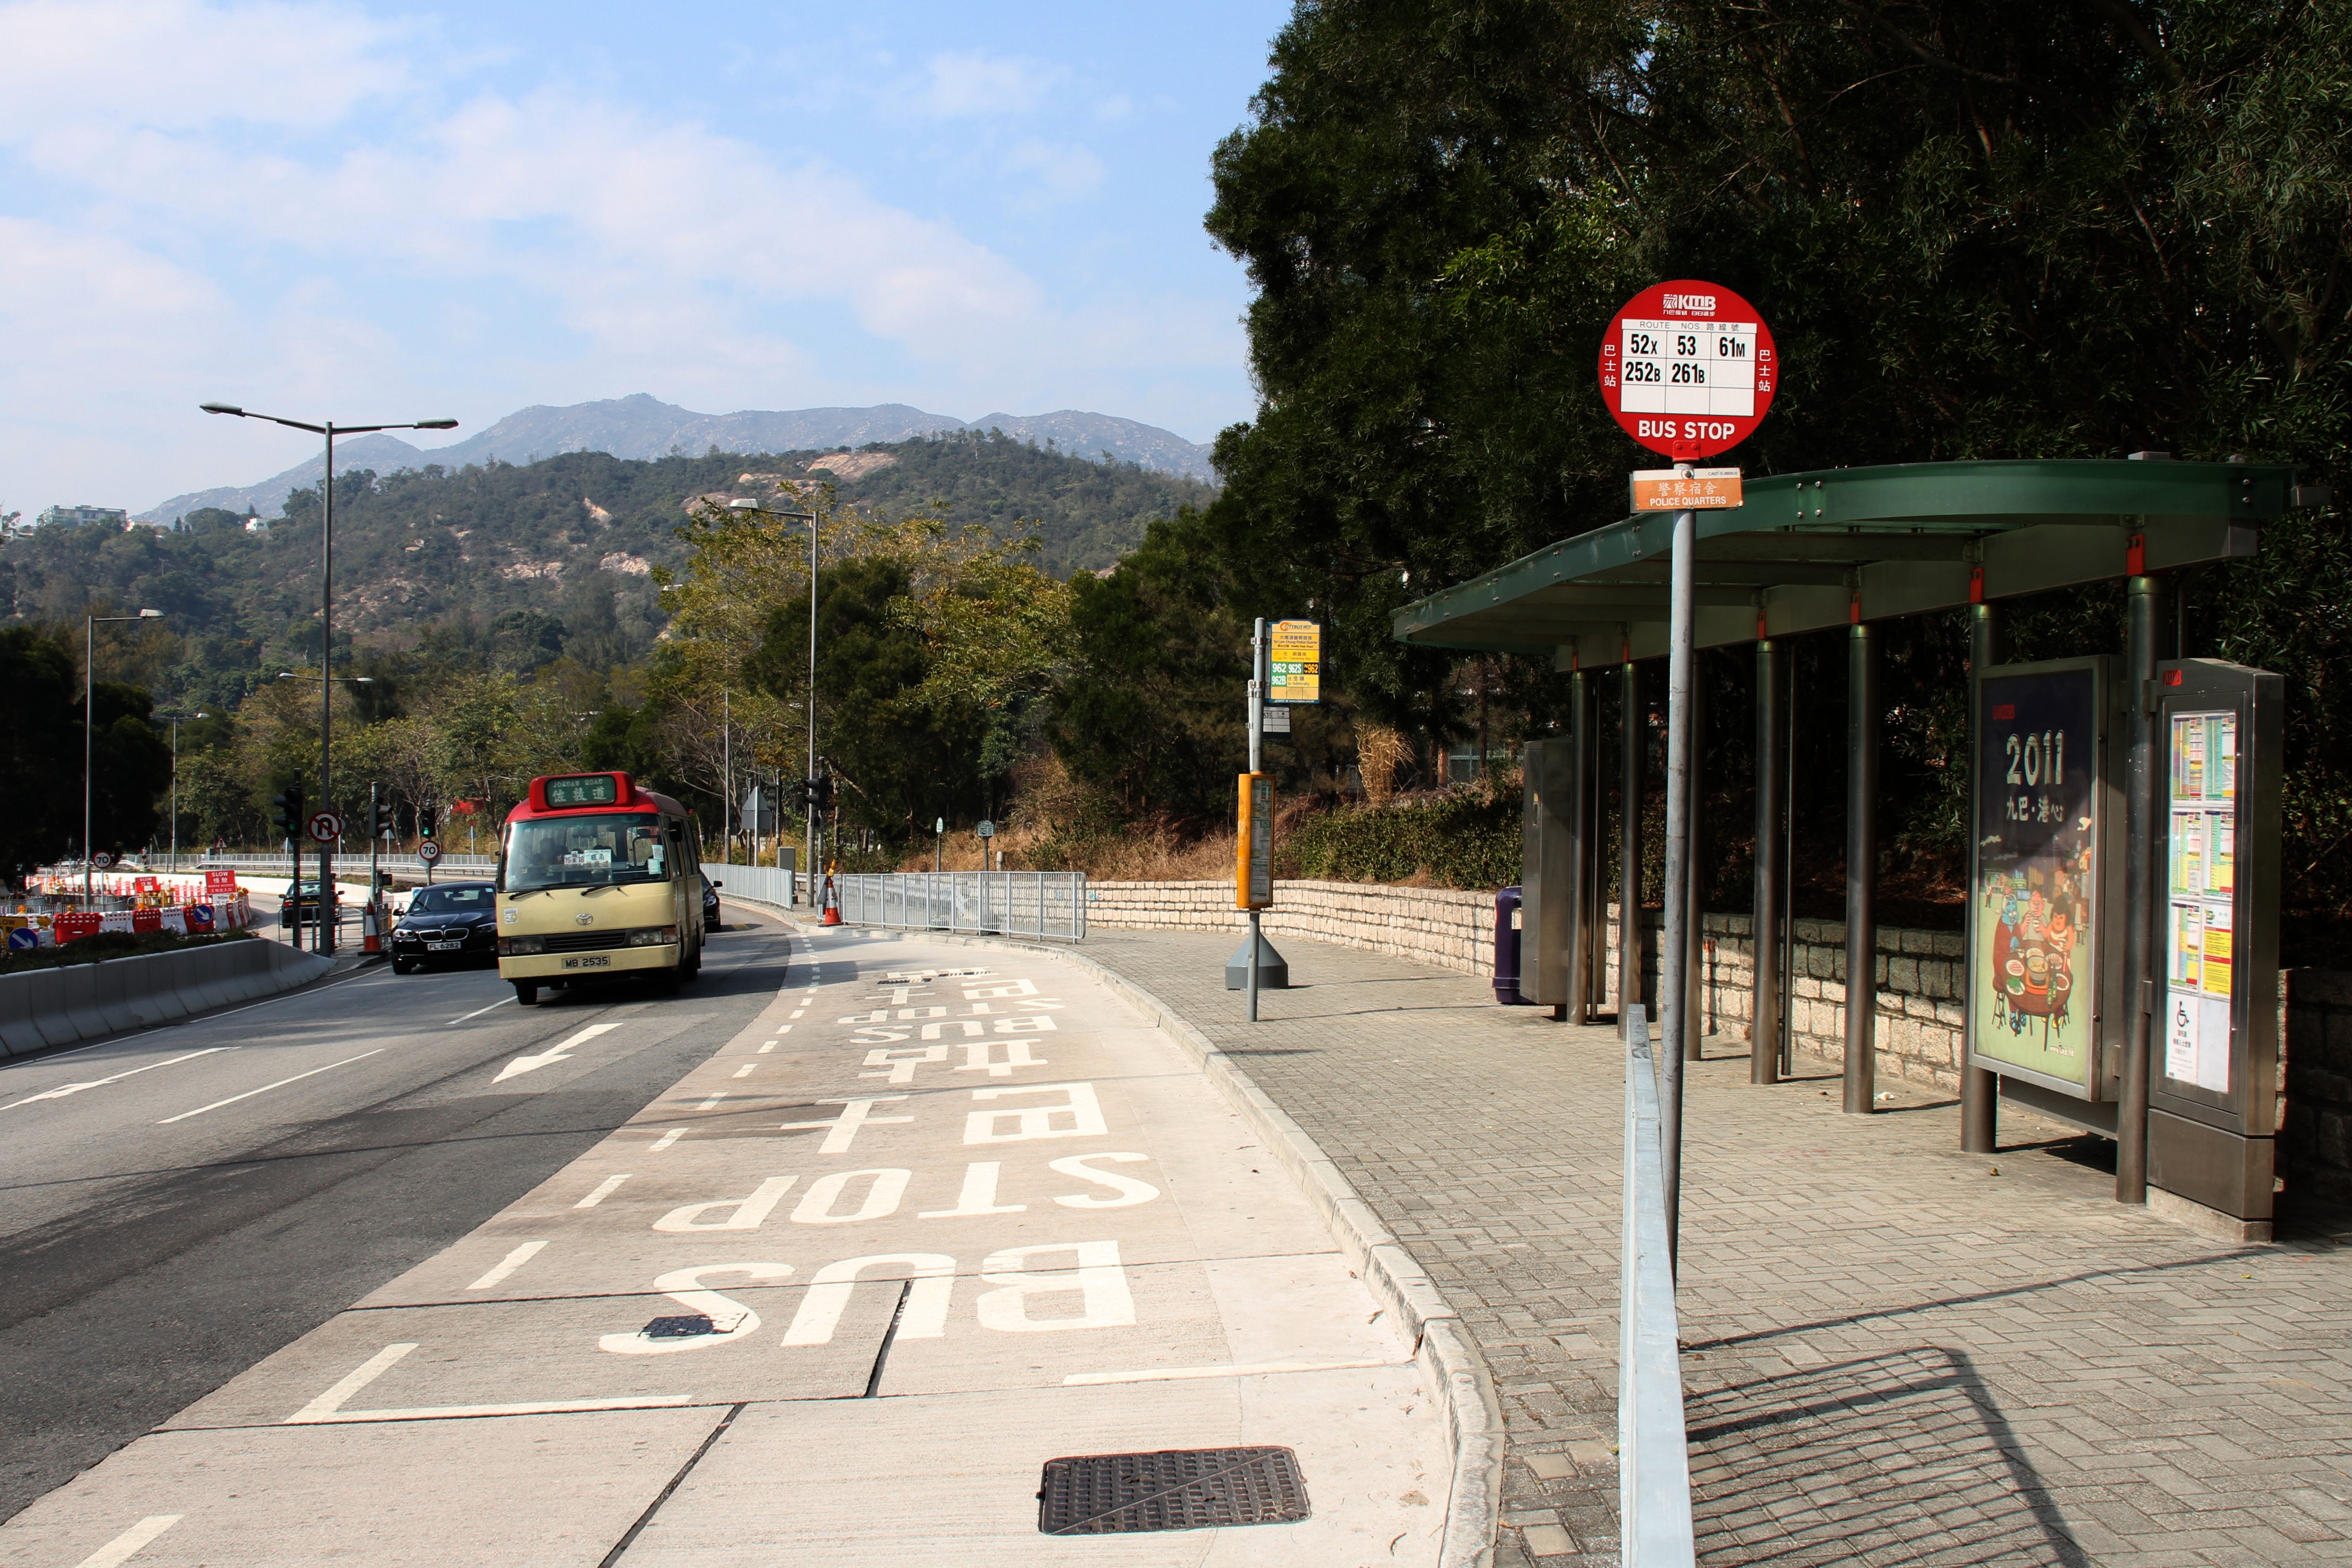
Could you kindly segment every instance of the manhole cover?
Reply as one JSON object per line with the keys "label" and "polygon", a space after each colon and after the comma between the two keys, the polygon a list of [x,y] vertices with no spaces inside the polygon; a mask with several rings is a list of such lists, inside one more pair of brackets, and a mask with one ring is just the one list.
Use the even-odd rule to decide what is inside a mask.
{"label": "manhole cover", "polygon": [[707,1315],[678,1315],[655,1318],[639,1332],[646,1339],[683,1338],[711,1334],[717,1331],[712,1318]]}
{"label": "manhole cover", "polygon": [[1309,1517],[1309,1504],[1292,1449],[1270,1447],[1164,1451],[1060,1458],[1045,1464],[1040,1499],[1040,1532],[1059,1535],[1150,1531],[1293,1521]]}

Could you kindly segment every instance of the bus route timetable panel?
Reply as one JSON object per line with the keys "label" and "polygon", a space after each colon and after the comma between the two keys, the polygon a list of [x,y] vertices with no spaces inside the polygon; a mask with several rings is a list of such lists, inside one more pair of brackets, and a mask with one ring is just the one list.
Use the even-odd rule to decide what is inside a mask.
{"label": "bus route timetable panel", "polygon": [[2234,959],[2236,837],[2240,717],[2234,709],[2173,712],[2168,715],[2168,907],[2167,912],[2167,1025],[2164,1047],[2165,1076],[2219,1094],[2230,1092]]}

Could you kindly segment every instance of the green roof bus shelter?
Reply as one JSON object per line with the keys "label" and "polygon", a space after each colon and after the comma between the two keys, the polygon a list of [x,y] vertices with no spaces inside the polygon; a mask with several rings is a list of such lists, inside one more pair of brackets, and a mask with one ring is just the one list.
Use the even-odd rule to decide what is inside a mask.
{"label": "green roof bus shelter", "polygon": [[[2150,700],[2169,573],[2256,553],[2264,523],[2325,495],[2298,486],[2291,468],[2267,464],[2182,462],[2150,452],[2121,459],[1966,461],[1830,469],[1750,479],[1737,509],[1636,514],[1559,542],[1397,611],[1393,636],[1409,646],[1545,657],[1576,674],[1564,739],[1529,747],[1523,973],[1559,1017],[1602,1004],[1599,751],[1592,708],[1599,670],[1617,665],[1630,726],[1639,704],[1637,661],[1667,657],[1675,666],[1668,703],[1668,913],[1660,965],[1661,1074],[1675,1062],[1668,1149],[1679,1142],[1679,1059],[1696,1055],[1697,1032],[1675,1027],[1693,1012],[1699,926],[1689,876],[1689,657],[1696,649],[1754,644],[1758,650],[1758,813],[1751,1079],[1777,1080],[1781,1025],[1779,955],[1785,870],[1778,831],[1787,744],[1786,637],[1843,627],[1848,638],[1847,974],[1874,973],[1878,622],[1936,611],[1969,611],[1974,670],[2002,663],[2001,602],[2061,588],[2121,579],[2127,584],[2127,636],[2119,679],[2130,697],[2123,806],[2127,847],[2151,843]],[[2118,1139],[2118,1198],[2145,1202],[2147,1012],[2138,1009],[2110,1107],[2072,1108]],[[1846,1008],[1844,1109],[1866,1113],[1874,1104],[1875,1006]],[[1989,1152],[1994,1140],[1994,1074],[1963,1066],[1962,1144]],[[1640,998],[1641,935],[1631,900],[1620,928],[1618,1016]],[[2154,945],[2152,921],[2127,926],[2125,995],[2143,995]],[[1640,865],[1639,809],[1627,809],[1618,847],[1629,888]],[[2134,859],[2125,909],[2145,910],[2153,898],[2145,851]],[[1643,790],[1639,745],[1624,744],[1622,791],[1632,804]]]}

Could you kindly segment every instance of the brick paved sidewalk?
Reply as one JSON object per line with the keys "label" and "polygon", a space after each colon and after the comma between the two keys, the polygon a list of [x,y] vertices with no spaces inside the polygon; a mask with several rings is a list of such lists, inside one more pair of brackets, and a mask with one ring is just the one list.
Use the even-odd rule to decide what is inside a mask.
{"label": "brick paved sidewalk", "polygon": [[[2352,1562],[2352,1221],[2283,1220],[2275,1247],[2219,1244],[2114,1202],[2103,1144],[2006,1110],[1999,1157],[1958,1153],[1956,1107],[1906,1091],[1870,1119],[1842,1115],[1831,1067],[1769,1089],[1747,1085],[1744,1041],[1718,1037],[1690,1075],[1681,1305],[1702,1563],[2169,1565]],[[1315,1137],[1462,1311],[1489,1361],[1510,1422],[1501,1565],[1615,1561],[1614,1356],[1622,1059],[1612,1030],[1556,1026],[1538,1008],[1496,1008],[1485,983],[1393,958],[1286,938],[1295,990],[1265,993],[1256,1027],[1221,983],[1232,932],[1114,931],[1089,937],[1082,951],[1146,986],[1200,1026]]]}

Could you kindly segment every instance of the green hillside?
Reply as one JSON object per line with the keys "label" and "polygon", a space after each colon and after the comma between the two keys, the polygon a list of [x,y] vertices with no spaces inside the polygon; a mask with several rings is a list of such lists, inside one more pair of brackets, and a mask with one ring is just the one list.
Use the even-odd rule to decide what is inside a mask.
{"label": "green hillside", "polygon": [[[695,495],[744,493],[746,477],[833,483],[838,500],[890,520],[926,513],[1043,536],[1045,563],[1059,575],[1108,566],[1140,540],[1149,522],[1212,499],[1210,486],[1128,464],[1106,464],[998,437],[961,434],[831,453],[679,455],[646,462],[578,452],[531,463],[339,475],[336,486],[336,633],[363,664],[370,647],[451,667],[531,668],[562,653],[595,668],[631,662],[649,648],[666,623],[649,569],[678,560],[685,503]],[[91,605],[163,608],[176,641],[177,668],[152,672],[162,693],[194,702],[230,703],[282,668],[316,668],[320,496],[312,489],[289,495],[284,520],[250,533],[229,512],[196,511],[183,532],[48,528],[0,543],[0,606],[8,621],[77,622]]]}

